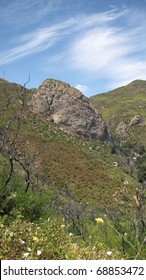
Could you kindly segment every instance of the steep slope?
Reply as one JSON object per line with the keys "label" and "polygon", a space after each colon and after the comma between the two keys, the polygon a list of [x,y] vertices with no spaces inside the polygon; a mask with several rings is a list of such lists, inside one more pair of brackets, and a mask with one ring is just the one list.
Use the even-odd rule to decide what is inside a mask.
{"label": "steep slope", "polygon": [[[123,122],[126,126],[129,133],[129,137],[132,137],[138,140],[146,146],[146,136],[145,138],[146,128],[145,124],[146,116],[146,81],[136,80],[126,86],[121,87],[112,91],[94,96],[90,98],[91,104],[96,108],[97,106],[110,127],[110,131],[114,132],[120,123]],[[136,115],[140,116],[140,122],[137,126],[131,127],[130,125],[131,121]]]}
{"label": "steep slope", "polygon": [[[1,242],[0,247],[1,259],[87,259],[145,259],[145,237],[146,221],[145,194],[144,190],[133,173],[125,171],[125,165],[122,165],[120,156],[124,151],[120,154],[114,153],[110,146],[113,142],[117,144],[118,150],[124,143],[127,147],[127,123],[131,130],[138,127],[144,127],[142,117],[135,116],[130,126],[124,119],[117,132],[116,125],[111,123],[110,128],[113,132],[109,142],[91,139],[86,135],[70,132],[70,128],[65,132],[66,127],[62,128],[60,123],[56,123],[48,114],[48,106],[46,113],[32,113],[31,100],[35,90],[29,90],[19,85],[0,80],[1,101],[0,106],[0,229],[0,236]],[[64,101],[61,108],[66,110]],[[60,111],[57,99],[52,110],[57,104]],[[142,160],[143,154],[138,158]],[[124,131],[122,137],[120,131]],[[110,114],[108,119],[110,125]]]}
{"label": "steep slope", "polygon": [[[135,206],[134,194],[137,185],[137,181],[129,175],[124,172],[117,160],[116,156],[112,154],[110,149],[107,144],[96,140],[90,140],[80,136],[70,135],[60,130],[60,125],[56,124],[45,116],[32,113],[29,106],[26,102],[20,102],[17,92],[18,85],[11,84],[7,82],[2,82],[4,87],[1,91],[3,100],[3,108],[7,101],[5,94],[5,89],[8,96],[11,101],[6,110],[1,111],[0,120],[1,142],[5,134],[5,140],[3,149],[1,152],[2,156],[9,158],[8,150],[16,158],[22,162],[29,171],[31,176],[30,187],[40,188],[40,183],[52,188],[54,186],[58,188],[58,195],[61,191],[60,200],[67,191],[72,198],[79,202],[86,203],[90,205],[96,205],[100,208],[120,209],[124,209]],[[29,89],[26,94],[29,101],[31,97],[32,93]],[[23,168],[16,165],[16,171]],[[13,86],[15,94],[12,94],[11,87]],[[25,180],[25,174],[22,169],[22,175]],[[23,87],[20,95],[24,92]],[[12,147],[12,142],[16,143]],[[8,126],[10,120],[10,125]]]}
{"label": "steep slope", "polygon": [[120,159],[128,172],[132,172],[136,176],[138,176],[138,180],[142,181],[142,177],[146,180],[145,169],[146,171],[146,81],[136,80],[126,86],[116,89],[107,93],[100,94],[92,97],[90,100],[95,109],[98,105],[98,107],[106,121],[108,125],[111,135],[112,133],[113,148],[119,156]]}

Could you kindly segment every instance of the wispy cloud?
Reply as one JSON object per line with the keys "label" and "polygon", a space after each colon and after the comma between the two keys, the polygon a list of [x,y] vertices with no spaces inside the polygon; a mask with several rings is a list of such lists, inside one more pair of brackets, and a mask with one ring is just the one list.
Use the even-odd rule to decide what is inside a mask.
{"label": "wispy cloud", "polygon": [[109,11],[97,13],[89,15],[83,14],[79,14],[79,16],[76,16],[76,29],[79,30],[86,30],[91,29],[98,26],[99,28],[99,25],[101,29],[102,24],[103,25],[108,25],[114,21],[115,21],[121,17],[123,16],[123,17],[127,15],[129,11],[127,11],[129,10],[124,8],[120,10],[116,8],[113,8],[109,10]]}
{"label": "wispy cloud", "polygon": [[89,90],[89,87],[85,85],[78,84],[74,86],[76,87],[74,88],[76,88],[82,92],[83,94],[87,95]]}
{"label": "wispy cloud", "polygon": [[[111,13],[111,15],[108,14],[101,16],[103,23],[101,29],[101,25],[97,23],[94,28],[90,29],[79,38],[75,40],[70,51],[71,64],[77,69],[83,70],[87,73],[91,73],[95,76],[99,78],[104,76],[105,78],[110,79],[112,85],[116,84],[120,85],[122,83],[129,82],[133,79],[140,77],[146,79],[146,75],[143,73],[146,73],[146,48],[145,44],[146,34],[144,27],[146,23],[146,21],[141,15],[141,20],[139,13],[135,13],[136,17],[135,21],[133,21],[133,14],[131,17],[131,12],[124,8],[123,12],[119,12],[114,9]],[[128,17],[127,24],[124,28],[123,24],[122,24],[125,19],[125,14],[126,16],[128,12]],[[111,24],[106,24],[110,17],[111,21]],[[119,17],[121,21],[117,24],[116,20]],[[139,27],[134,24],[135,22],[139,22]],[[127,29],[127,25],[130,28]]]}
{"label": "wispy cloud", "polygon": [[71,22],[67,21],[63,23],[54,25],[50,27],[42,28],[39,29],[33,32],[27,33],[21,36],[16,40],[19,45],[11,49],[6,51],[0,52],[0,65],[5,65],[3,64],[9,63],[20,58],[34,53],[41,52],[49,48],[62,38],[60,37],[63,36],[63,32],[65,32],[66,26],[68,26],[72,23],[72,19]]}
{"label": "wispy cloud", "polygon": [[129,83],[133,80],[137,79],[141,79],[146,80],[146,61],[142,61],[142,59],[137,60],[135,59],[123,59],[116,62],[115,62],[114,66],[115,68],[111,70],[108,74],[108,77],[112,79],[110,79],[109,87],[114,88],[116,88],[120,86],[125,85]]}
{"label": "wispy cloud", "polygon": [[[21,18],[21,20],[25,19],[25,15],[27,11],[33,11],[30,9],[34,7],[34,1],[20,1],[16,0],[16,1],[11,2],[7,5],[2,6],[1,4],[0,11],[0,18],[2,23],[2,21],[13,24],[17,23],[17,20]],[[15,18],[15,22],[14,20]]]}
{"label": "wispy cloud", "polygon": [[[11,49],[12,50],[1,52],[0,55],[0,65],[6,64],[25,56],[28,55],[38,52],[42,51],[50,47],[54,42],[56,38],[56,34],[55,31],[50,32],[39,30],[41,31],[35,32],[32,34],[30,34],[32,38],[25,43],[16,47]],[[29,34],[28,37],[30,37]]]}
{"label": "wispy cloud", "polygon": [[[51,56],[48,51],[48,57],[45,59],[50,62],[50,66],[60,63],[69,69],[73,71],[80,70],[87,74],[92,74],[93,78],[104,78],[110,81],[110,85],[118,85],[139,77],[145,79],[144,74],[146,71],[146,48],[145,44],[146,34],[145,28],[146,24],[146,20],[144,15],[136,10],[132,11],[124,7],[119,10],[114,6],[109,11],[91,14],[82,14],[72,17],[68,15],[68,17],[61,21],[42,28],[38,28],[31,32],[27,32],[13,39],[15,44],[12,48],[0,52],[0,65],[11,62],[28,55],[49,49],[53,46],[51,50]],[[55,6],[53,0],[49,1],[47,7],[43,6],[39,0],[33,1],[25,1],[26,6],[21,6],[21,11],[29,10],[30,6],[35,8],[35,4],[40,5],[40,9],[37,13],[37,16],[41,18],[51,11],[61,9],[62,0],[56,0],[57,6]],[[19,10],[21,1],[15,1],[8,9],[8,14],[11,13],[14,17],[15,12]],[[88,90],[84,85],[78,84],[77,87],[84,92]],[[10,12],[10,7],[12,8],[12,11]]]}
{"label": "wispy cloud", "polygon": [[33,23],[37,22],[46,16],[63,9],[62,4],[62,0],[47,0],[49,1],[43,0],[28,0],[22,1],[16,0],[14,1],[10,1],[10,3],[0,7],[0,16],[1,24],[15,25],[18,29],[20,27],[29,25]]}

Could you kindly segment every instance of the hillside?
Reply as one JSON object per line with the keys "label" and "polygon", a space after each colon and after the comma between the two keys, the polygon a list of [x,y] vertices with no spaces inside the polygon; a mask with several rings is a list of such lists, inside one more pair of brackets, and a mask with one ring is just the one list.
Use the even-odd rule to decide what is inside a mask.
{"label": "hillside", "polygon": [[146,81],[136,80],[126,86],[121,87],[112,91],[94,96],[90,98],[91,103],[100,110],[110,129],[110,131],[114,133],[120,122],[123,122],[128,127],[131,121],[134,116],[139,115],[143,121],[140,125],[132,127],[128,130],[128,134],[131,140],[131,137],[140,143],[146,146],[146,139],[145,135],[146,131],[146,127],[145,123],[146,117]]}
{"label": "hillside", "polygon": [[[117,146],[113,140],[115,130],[119,122],[123,121],[128,125],[133,115],[140,114],[142,119],[146,118],[144,108],[145,97],[144,84],[141,88],[140,97],[136,94],[137,87],[135,83],[128,86],[128,90],[125,94],[125,88],[118,89],[113,92],[97,96],[91,99],[96,109],[91,106],[88,100],[79,93],[79,98],[73,106],[80,104],[80,108],[87,109],[93,114],[94,122],[105,127],[103,119],[106,120],[111,134],[110,139],[92,139],[88,133],[78,133],[74,127],[70,129],[69,120],[66,120],[67,127],[51,119],[49,114],[42,114],[32,108],[32,100],[37,97],[38,90],[29,90],[22,86],[0,79],[0,86],[1,101],[0,106],[0,184],[1,190],[0,195],[2,224],[4,229],[8,225],[14,229],[16,225],[14,221],[24,219],[28,222],[43,222],[39,219],[52,219],[54,230],[59,238],[57,231],[61,221],[66,224],[66,237],[59,237],[68,242],[69,229],[75,236],[74,242],[78,242],[79,253],[69,254],[68,258],[79,258],[80,253],[82,258],[106,258],[105,253],[110,247],[114,252],[115,241],[118,245],[117,253],[113,254],[113,259],[122,257],[123,246],[121,242],[124,232],[128,231],[131,226],[133,231],[135,226],[131,224],[135,214],[140,228],[144,213],[142,208],[137,208],[137,199],[141,199],[141,193],[142,187],[141,182],[137,180],[137,170],[132,173],[123,167],[123,162],[117,153],[113,153],[113,145]],[[100,241],[103,245],[96,244],[95,219],[98,216],[106,220],[108,231],[102,240],[102,230],[98,232]],[[135,136],[136,144],[145,146],[145,137],[136,137],[135,127],[139,133],[145,133],[145,126],[138,125],[130,128],[130,139]],[[67,258],[53,247],[52,258]],[[128,249],[128,242],[140,242],[143,237],[143,233],[138,241],[134,241],[129,230],[129,241],[123,244]],[[16,253],[15,249],[11,258],[20,259],[24,250]],[[57,99],[53,100],[54,111],[60,109]],[[82,114],[80,114],[78,128],[82,129]],[[91,256],[92,247],[97,246],[95,255]],[[90,252],[88,256],[81,251],[83,247]],[[130,248],[130,254],[137,255],[136,246],[133,253]],[[132,91],[136,102],[129,98]],[[8,258],[7,252],[3,252],[2,258]],[[116,106],[120,103],[129,105],[119,106],[119,112]],[[17,241],[17,231],[13,240]],[[92,243],[88,235],[93,235]],[[116,240],[111,242],[111,235]],[[65,112],[69,119],[73,118]],[[115,235],[117,230],[119,233],[119,237]],[[52,257],[44,254],[44,258]],[[67,110],[64,104],[62,110]],[[85,98],[86,106],[82,103]],[[99,115],[98,109],[103,113]],[[38,255],[32,255],[32,259]],[[23,230],[27,231],[24,225]],[[91,248],[86,249],[90,244]],[[2,243],[4,247],[7,243]],[[139,194],[136,193],[139,188]]]}
{"label": "hillside", "polygon": [[[136,80],[126,86],[119,88],[109,92],[93,96],[90,100],[95,109],[98,105],[98,108],[101,112],[108,125],[109,130],[112,136],[113,148],[120,157],[123,163],[129,171],[135,174],[140,168],[145,169],[146,165],[146,153],[145,155],[146,147],[146,81]],[[143,174],[145,172],[143,169]]]}
{"label": "hillside", "polygon": [[[110,149],[106,143],[98,141],[93,141],[87,138],[77,136],[73,134],[69,135],[60,130],[60,126],[57,125],[44,116],[32,113],[28,105],[27,104],[21,116],[21,127],[17,138],[19,154],[23,154],[22,150],[28,150],[29,155],[41,152],[41,154],[35,160],[37,165],[39,165],[39,177],[45,178],[44,180],[62,187],[67,185],[67,186],[79,201],[89,202],[101,205],[105,202],[106,207],[107,207],[116,203],[116,208],[118,203],[111,199],[112,194],[118,189],[122,189],[123,185],[123,181],[128,180],[129,181],[129,189],[135,191],[137,183],[133,178],[128,177],[128,175],[123,173],[122,169],[120,168],[120,164],[115,169],[114,164],[117,159],[112,153]],[[17,92],[18,85],[8,83],[7,94],[13,101],[15,97],[15,103],[10,103],[9,108],[4,112],[5,118],[1,116],[1,130],[4,128],[10,119],[14,118],[12,126],[8,132],[7,138],[10,138],[9,134],[14,133],[17,128],[18,119],[15,115],[19,114],[20,107],[22,104],[20,102],[22,97]],[[27,91],[26,95],[29,100],[32,91]],[[5,99],[4,95],[1,92],[1,97]],[[108,199],[109,195],[108,194],[110,190],[110,199]],[[24,89],[20,88],[23,94]],[[14,97],[13,95],[13,91],[14,89]]]}

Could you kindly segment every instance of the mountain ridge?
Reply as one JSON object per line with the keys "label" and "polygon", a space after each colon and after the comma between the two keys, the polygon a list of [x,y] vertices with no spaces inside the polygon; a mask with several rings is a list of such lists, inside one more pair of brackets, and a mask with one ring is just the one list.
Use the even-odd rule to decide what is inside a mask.
{"label": "mountain ridge", "polygon": [[134,80],[127,84],[117,87],[105,92],[102,92],[96,93],[90,97],[88,98],[91,99],[98,95],[107,94],[112,92],[112,93],[116,91],[117,92],[119,91],[120,93],[120,90],[123,90],[127,87],[135,86],[137,87],[141,86],[140,87],[144,86],[142,85],[146,86],[146,80],[143,80],[137,79],[135,80]]}

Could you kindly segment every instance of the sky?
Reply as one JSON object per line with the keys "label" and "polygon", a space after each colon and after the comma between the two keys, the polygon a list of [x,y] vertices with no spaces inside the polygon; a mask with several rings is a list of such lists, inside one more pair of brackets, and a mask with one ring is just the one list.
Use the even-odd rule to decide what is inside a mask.
{"label": "sky", "polygon": [[24,85],[30,74],[30,80],[26,87],[32,88],[36,88],[46,79],[51,78],[63,81],[68,83],[72,86],[77,88],[88,97],[99,93],[106,92],[113,89],[127,84],[136,79],[146,80],[146,0],[60,0],[0,0],[0,77],[12,82],[18,83]]}

